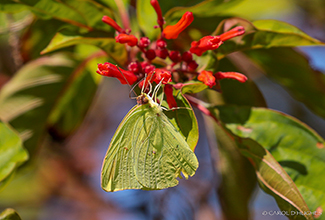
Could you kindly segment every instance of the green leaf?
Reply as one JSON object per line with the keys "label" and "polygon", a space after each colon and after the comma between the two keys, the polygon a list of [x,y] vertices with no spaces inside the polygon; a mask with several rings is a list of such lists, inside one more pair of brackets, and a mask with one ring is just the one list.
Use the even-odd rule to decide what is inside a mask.
{"label": "green leaf", "polygon": [[[219,199],[223,213],[225,219],[250,219],[249,205],[252,194],[256,186],[256,176],[253,168],[247,159],[240,152],[234,139],[231,138],[222,128],[216,125],[214,127],[218,145],[218,156],[216,166],[216,168],[222,176],[221,181],[218,187],[218,193]],[[240,183],[240,186],[237,184]]]}
{"label": "green leaf", "polygon": [[320,45],[325,45],[318,40],[311,37],[303,32],[299,29],[287,23],[281,21],[271,20],[259,20],[252,23],[246,20],[239,18],[232,18],[224,20],[213,34],[218,35],[226,31],[230,28],[235,25],[239,25],[244,26],[246,33],[242,36],[227,41],[218,48],[218,57],[222,59],[225,55],[235,51],[251,49],[267,48],[276,47],[292,47],[297,46]]}
{"label": "green leaf", "polygon": [[38,19],[37,20],[33,22],[30,26],[28,26],[22,37],[21,45],[22,55],[23,56],[25,60],[30,60],[35,59],[41,56],[40,52],[49,44],[51,40],[60,28],[62,28],[64,25],[67,26],[67,24],[61,21],[53,19],[48,20],[44,20]]}
{"label": "green leaf", "polygon": [[0,212],[0,220],[21,220],[20,216],[18,214],[14,209],[9,208],[5,209],[1,214]]}
{"label": "green leaf", "polygon": [[[281,205],[284,199],[299,210],[306,211],[306,208],[299,197],[295,186],[293,186],[282,169],[275,161],[278,161],[294,182],[309,208],[313,213],[318,207],[325,208],[325,192],[324,179],[322,173],[325,166],[325,162],[324,139],[319,136],[315,131],[293,117],[272,110],[261,108],[235,107],[218,107],[220,114],[220,119],[232,133],[239,137],[239,141],[243,152],[252,159],[255,166],[260,168],[260,172],[258,177],[265,187],[274,192],[278,192],[278,196],[275,197],[281,209]],[[318,219],[325,219],[324,215]],[[312,216],[305,216],[310,218]]]}
{"label": "green leaf", "polygon": [[262,70],[264,70],[266,74],[278,83],[286,88],[292,95],[296,99],[302,102],[314,112],[324,118],[325,118],[325,75],[320,72],[316,71],[311,68],[307,59],[300,53],[290,48],[274,48],[266,50],[263,49],[246,51],[246,55],[253,61],[260,66]]}
{"label": "green leaf", "polygon": [[[48,127],[50,127],[51,134],[56,136],[58,138],[64,138],[71,134],[82,122],[93,100],[98,84],[101,81],[96,77],[99,76],[94,70],[97,68],[97,63],[104,62],[105,58],[100,53],[98,57],[94,56],[84,60],[74,71],[71,75],[63,90],[61,92],[62,95],[58,98],[54,107],[48,120]],[[101,62],[99,58],[100,54],[102,57]]]}
{"label": "green leaf", "polygon": [[93,45],[98,47],[104,50],[108,55],[111,58],[115,61],[120,65],[122,66],[126,63],[127,59],[127,52],[125,46],[125,45],[117,43],[116,43],[114,38],[103,38],[87,37],[74,35],[70,33],[66,32],[58,32],[51,41],[49,45],[40,53],[44,54],[55,50],[74,45],[80,44],[84,44]]}
{"label": "green leaf", "polygon": [[[13,130],[10,126],[5,123],[1,121],[0,122],[0,182],[1,182],[10,176],[19,165],[28,159],[28,155],[27,151],[23,148],[22,141],[17,132]],[[3,185],[1,185],[0,188],[1,189]],[[2,119],[2,115],[0,115],[1,117]]]}
{"label": "green leaf", "polygon": [[83,1],[73,0],[65,0],[64,3],[59,1],[51,0],[21,0],[18,2],[26,6],[35,14],[43,19],[48,19],[52,18],[66,22],[70,24],[90,30],[94,29],[110,31],[111,27],[102,23],[101,18],[105,15],[110,15],[112,14],[110,10],[102,5],[92,0]]}
{"label": "green leaf", "polygon": [[146,36],[152,39],[156,38],[159,34],[160,33],[160,29],[159,28],[155,29],[154,26],[158,25],[157,22],[157,15],[153,7],[151,6],[150,1],[146,0],[137,0],[137,6],[136,4],[137,10],[137,20],[138,24],[143,32],[144,32]]}
{"label": "green leaf", "polygon": [[249,0],[245,0],[236,5],[235,6],[225,10],[221,13],[224,15],[230,15],[245,18],[250,20],[254,20],[259,19],[262,17],[268,17],[279,18],[279,20],[282,20],[284,16],[295,12],[297,4],[296,2],[289,0],[281,0],[263,1]]}
{"label": "green leaf", "polygon": [[2,89],[0,95],[0,115],[3,120],[10,123],[20,134],[24,141],[24,145],[29,152],[36,150],[41,138],[46,131],[46,122],[49,115],[69,76],[72,73],[75,62],[61,55],[57,55],[50,57],[43,57],[27,64],[21,69],[16,74]]}
{"label": "green leaf", "polygon": [[28,8],[23,5],[13,1],[14,0],[1,0],[0,5],[0,12],[13,13],[19,12],[27,9]]}
{"label": "green leaf", "polygon": [[176,7],[169,10],[165,15],[166,21],[168,22],[172,20],[179,19],[185,12],[190,11],[192,12],[194,16],[203,17],[210,17],[221,14],[223,11],[236,5],[242,1],[243,0],[231,0],[227,1],[221,0],[207,0],[203,1],[194,1],[196,2],[191,1],[191,5],[187,4],[182,6],[190,6],[188,7]]}
{"label": "green leaf", "polygon": [[198,93],[208,88],[209,87],[205,85],[205,84],[200,81],[196,81],[192,80],[193,81],[189,81],[183,84],[182,85],[181,90],[182,94],[183,94],[190,93],[188,94]]}

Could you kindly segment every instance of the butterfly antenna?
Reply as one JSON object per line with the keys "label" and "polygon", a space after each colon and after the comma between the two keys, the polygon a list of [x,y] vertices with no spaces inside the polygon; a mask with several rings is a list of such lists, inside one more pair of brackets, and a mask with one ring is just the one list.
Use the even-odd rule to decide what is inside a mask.
{"label": "butterfly antenna", "polygon": [[159,103],[160,107],[161,107],[163,99],[164,99],[164,92],[162,92],[162,97],[160,101],[160,105]]}
{"label": "butterfly antenna", "polygon": [[[144,80],[143,79],[139,81],[138,81],[132,88],[129,93],[129,98],[132,99],[136,99],[137,97],[131,97],[132,90],[135,94],[137,96],[137,95],[134,91],[135,87],[138,85],[139,85],[140,82]],[[141,93],[142,95],[142,90]]]}
{"label": "butterfly antenna", "polygon": [[[152,90],[152,86],[151,81],[155,73],[155,72],[154,70],[153,74],[150,75],[150,79],[148,80],[148,84],[150,88],[149,91],[148,96],[150,94]],[[145,89],[147,89],[147,83],[145,86]],[[146,77],[144,78],[147,78],[147,74]]]}
{"label": "butterfly antenna", "polygon": [[[144,91],[144,87],[146,86],[144,85],[142,85],[141,92],[142,95]],[[147,74],[145,74],[145,77],[141,80],[144,81],[144,83],[145,84],[145,79],[147,78]]]}
{"label": "butterfly antenna", "polygon": [[153,97],[155,98],[155,102],[157,102],[157,94],[161,86],[162,82],[164,78],[158,83],[158,84],[155,88],[153,92]]}
{"label": "butterfly antenna", "polygon": [[134,92],[134,88],[136,87],[132,87],[129,83],[124,74],[123,74],[117,64],[116,66],[117,68],[127,83],[131,90],[129,93],[129,98],[132,99],[130,94],[132,91],[135,95],[136,96],[138,95]]}

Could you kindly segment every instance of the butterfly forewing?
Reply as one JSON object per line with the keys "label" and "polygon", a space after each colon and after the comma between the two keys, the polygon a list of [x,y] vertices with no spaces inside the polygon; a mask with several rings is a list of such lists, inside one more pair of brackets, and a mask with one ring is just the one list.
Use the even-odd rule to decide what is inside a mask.
{"label": "butterfly forewing", "polygon": [[110,145],[105,157],[102,168],[102,173],[101,180],[102,188],[107,191],[115,191],[127,189],[140,189],[144,187],[139,183],[135,177],[134,170],[134,162],[132,149],[132,145],[130,141],[134,130],[134,125],[137,118],[132,115],[140,113],[136,110],[140,107],[136,106],[130,110],[119,126],[111,141]]}

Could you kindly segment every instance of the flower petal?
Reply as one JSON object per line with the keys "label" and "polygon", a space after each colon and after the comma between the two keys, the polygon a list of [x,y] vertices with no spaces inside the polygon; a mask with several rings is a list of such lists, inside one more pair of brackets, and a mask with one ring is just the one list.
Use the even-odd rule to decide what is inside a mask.
{"label": "flower petal", "polygon": [[212,71],[208,71],[204,70],[203,71],[202,70],[198,76],[198,80],[202,81],[203,83],[211,88],[215,85],[216,85],[215,78]]}
{"label": "flower petal", "polygon": [[192,12],[186,12],[178,22],[174,25],[170,25],[164,28],[163,33],[164,34],[163,36],[167,39],[176,39],[181,32],[192,23],[194,19],[193,14]]}
{"label": "flower petal", "polygon": [[214,75],[217,80],[220,80],[226,78],[234,79],[242,83],[246,82],[247,81],[247,77],[244,75],[240,73],[236,72],[218,72]]}
{"label": "flower petal", "polygon": [[136,76],[133,72],[125,70],[119,68],[113,64],[107,62],[103,64],[98,64],[98,68],[96,72],[101,75],[109,77],[114,77],[118,79],[122,84],[129,84],[131,85],[137,81],[137,77]]}

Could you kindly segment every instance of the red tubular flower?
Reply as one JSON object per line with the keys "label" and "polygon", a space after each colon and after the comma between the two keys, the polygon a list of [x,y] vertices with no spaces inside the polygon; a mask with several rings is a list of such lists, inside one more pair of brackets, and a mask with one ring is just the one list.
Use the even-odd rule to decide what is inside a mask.
{"label": "red tubular flower", "polygon": [[190,52],[191,52],[197,55],[197,56],[201,56],[202,54],[208,50],[212,50],[216,49],[223,43],[220,38],[219,36],[206,36],[197,41],[193,41],[191,44]]}
{"label": "red tubular flower", "polygon": [[123,44],[124,43],[126,43],[130,46],[132,47],[133,46],[137,45],[138,40],[134,35],[130,35],[122,33],[115,37],[116,41],[116,42]]}
{"label": "red tubular flower", "polygon": [[223,42],[237,36],[239,36],[245,33],[245,31],[244,27],[240,26],[238,26],[224,33],[219,36],[206,36],[202,38],[198,41],[193,41],[191,44],[190,52],[191,52],[199,56],[200,56],[205,52],[208,50],[214,50],[218,48]]}
{"label": "red tubular flower", "polygon": [[234,79],[242,83],[246,82],[247,81],[247,77],[244,75],[240,73],[236,72],[218,72],[214,75],[217,80],[220,80],[226,78]]}
{"label": "red tubular flower", "polygon": [[107,24],[114,28],[117,32],[122,33],[126,32],[111,18],[107,16],[103,16],[102,21]]}
{"label": "red tubular flower", "polygon": [[173,95],[173,86],[169,84],[166,84],[164,87],[164,92],[166,96],[166,100],[168,104],[170,109],[175,108],[177,108],[177,103]]}
{"label": "red tubular flower", "polygon": [[208,71],[204,70],[200,72],[198,76],[198,80],[202,81],[203,83],[211,88],[215,85],[216,85],[215,78],[212,71]]}
{"label": "red tubular flower", "polygon": [[157,22],[160,27],[162,27],[163,26],[165,22],[164,19],[162,15],[162,13],[158,0],[151,0],[150,3],[153,7],[155,10],[157,14]]}
{"label": "red tubular flower", "polygon": [[113,64],[107,62],[103,64],[98,64],[98,68],[96,72],[101,75],[109,77],[114,77],[118,79],[122,84],[127,84],[127,83],[131,85],[137,81],[137,77],[136,76],[133,72],[125,70],[118,68]]}
{"label": "red tubular flower", "polygon": [[155,71],[155,77],[154,81],[157,83],[160,83],[158,82],[162,81],[162,84],[166,84],[170,82],[171,80],[171,76],[172,76],[171,72],[163,69],[158,69],[158,67]]}
{"label": "red tubular flower", "polygon": [[245,31],[244,27],[240,26],[238,26],[220,35],[220,37],[221,41],[225,41],[237,36],[239,36],[245,33]]}
{"label": "red tubular flower", "polygon": [[163,31],[163,36],[167,39],[176,39],[181,32],[187,27],[191,24],[194,19],[193,14],[192,12],[186,12],[178,22],[174,25],[170,25],[166,27],[165,28]]}

